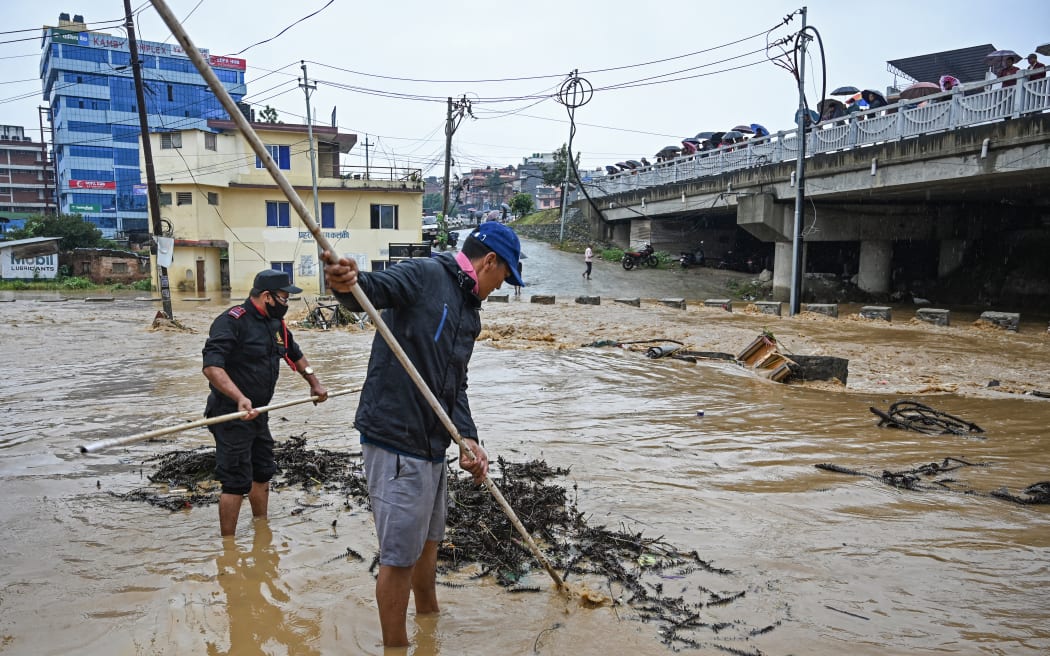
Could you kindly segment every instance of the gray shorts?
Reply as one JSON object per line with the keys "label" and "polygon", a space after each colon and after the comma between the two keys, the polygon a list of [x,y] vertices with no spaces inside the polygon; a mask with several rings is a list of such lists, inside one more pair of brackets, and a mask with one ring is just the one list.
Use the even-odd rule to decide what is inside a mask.
{"label": "gray shorts", "polygon": [[435,463],[398,454],[368,443],[362,445],[363,460],[368,483],[369,496],[380,546],[380,565],[407,567],[414,565],[422,553],[426,540],[440,541],[444,538],[447,506],[447,469],[444,462]]}

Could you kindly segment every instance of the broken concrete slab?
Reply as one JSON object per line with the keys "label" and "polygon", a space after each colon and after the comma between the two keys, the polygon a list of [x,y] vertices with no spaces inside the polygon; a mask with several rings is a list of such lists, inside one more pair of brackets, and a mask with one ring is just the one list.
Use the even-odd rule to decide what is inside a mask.
{"label": "broken concrete slab", "polygon": [[757,301],[753,304],[761,314],[766,314],[778,316],[781,316],[782,312],[782,302],[762,301]]}
{"label": "broken concrete slab", "polygon": [[530,297],[530,302],[535,304],[554,305],[556,298],[554,295],[534,295]]}
{"label": "broken concrete slab", "polygon": [[891,307],[887,306],[862,306],[859,313],[862,318],[877,320],[891,321]]}
{"label": "broken concrete slab", "polygon": [[732,299],[707,299],[703,301],[703,307],[710,307],[719,308],[732,313]]}
{"label": "broken concrete slab", "polygon": [[617,303],[629,305],[636,307],[640,307],[640,298],[618,298],[613,301]]}
{"label": "broken concrete slab", "polygon": [[848,359],[831,356],[811,356],[792,354],[791,359],[794,365],[789,365],[794,379],[805,381],[822,380],[837,380],[845,386],[848,378]]}
{"label": "broken concrete slab", "polygon": [[1014,332],[1019,332],[1020,313],[1016,313],[989,311],[984,311],[980,316],[978,320],[980,322],[987,323],[1006,330]]}
{"label": "broken concrete slab", "polygon": [[666,298],[662,299],[659,299],[659,303],[665,306],[672,307],[683,310],[687,309],[686,308],[686,302],[684,298]]}
{"label": "broken concrete slab", "polygon": [[575,301],[577,304],[592,305],[601,305],[600,296],[594,296],[583,295],[576,297]]}
{"label": "broken concrete slab", "polygon": [[497,295],[490,294],[487,298],[488,302],[507,303],[509,302],[509,295],[505,294],[501,294]]}
{"label": "broken concrete slab", "polygon": [[838,304],[807,303],[802,305],[802,311],[820,314],[835,318],[838,318]]}
{"label": "broken concrete slab", "polygon": [[926,308],[921,308],[916,311],[915,319],[940,326],[950,326],[950,311],[946,309]]}

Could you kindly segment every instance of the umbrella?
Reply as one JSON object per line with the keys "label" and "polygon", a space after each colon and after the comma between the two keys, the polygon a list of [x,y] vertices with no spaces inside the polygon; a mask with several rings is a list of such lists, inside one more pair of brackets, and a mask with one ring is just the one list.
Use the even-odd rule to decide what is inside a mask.
{"label": "umbrella", "polygon": [[681,147],[677,146],[666,146],[657,152],[655,156],[663,159],[672,158],[677,156],[681,150]]}
{"label": "umbrella", "polygon": [[985,55],[993,71],[997,73],[1002,70],[1009,67],[1011,58],[1015,62],[1021,61],[1022,57],[1012,50],[997,50]]}
{"label": "umbrella", "polygon": [[939,87],[943,92],[960,85],[961,83],[958,78],[951,75],[942,75],[939,80]]}
{"label": "umbrella", "polygon": [[683,148],[683,152],[686,154],[693,154],[697,152],[698,146],[695,142],[695,140],[682,140]]}
{"label": "umbrella", "polygon": [[722,137],[722,143],[736,143],[744,139],[744,136],[742,132],[736,130],[732,130],[724,133]]}
{"label": "umbrella", "polygon": [[622,170],[620,171],[629,170],[630,166],[624,162],[619,162],[615,164]]}
{"label": "umbrella", "polygon": [[611,175],[619,172],[619,169],[615,166],[610,165],[606,165],[605,168],[607,173]]}
{"label": "umbrella", "polygon": [[762,137],[769,136],[769,130],[762,125],[753,123],[750,126],[753,132],[756,137]]}
{"label": "umbrella", "polygon": [[714,135],[718,133],[705,130],[704,132],[700,132],[695,135],[695,139],[697,139],[701,141],[714,138]]}
{"label": "umbrella", "polygon": [[643,166],[642,163],[636,160],[627,160],[626,163],[633,169],[639,168]]}
{"label": "umbrella", "polygon": [[905,99],[914,99],[942,92],[940,85],[928,82],[917,82],[905,88],[900,93],[900,98]]}
{"label": "umbrella", "polygon": [[[807,109],[809,121],[810,123],[814,123],[818,121],[820,117],[818,113],[811,109]],[[797,124],[800,117],[801,110],[797,110],[795,113],[795,123]]]}
{"label": "umbrella", "polygon": [[861,90],[854,86],[841,86],[832,91],[829,95],[850,95],[858,93]]}
{"label": "umbrella", "polygon": [[1050,43],[1046,43],[1040,45],[1035,48],[1035,52],[1043,55],[1050,56]]}
{"label": "umbrella", "polygon": [[[886,98],[879,92],[870,89],[866,89],[861,92],[863,100],[872,108],[878,108],[887,104]],[[869,98],[870,95],[874,98]]]}
{"label": "umbrella", "polygon": [[693,137],[689,137],[682,140],[683,144],[689,143],[695,145],[699,145],[703,139]]}
{"label": "umbrella", "polygon": [[817,110],[821,120],[829,120],[842,117],[846,114],[846,108],[843,102],[832,98],[828,98],[817,103]]}
{"label": "umbrella", "polygon": [[732,127],[732,131],[740,132],[746,134],[753,134],[753,130],[749,124],[743,124]]}

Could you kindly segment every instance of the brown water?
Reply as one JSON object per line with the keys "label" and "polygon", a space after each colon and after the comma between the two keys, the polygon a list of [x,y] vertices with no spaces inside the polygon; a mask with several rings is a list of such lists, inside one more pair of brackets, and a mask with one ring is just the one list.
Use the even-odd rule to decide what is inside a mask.
{"label": "brown water", "polygon": [[[725,632],[699,636],[706,646],[690,653],[724,653],[719,647],[766,654],[1044,654],[1050,651],[1050,506],[1023,507],[988,497],[946,492],[910,492],[813,468],[824,461],[877,473],[953,457],[989,464],[952,473],[961,485],[984,492],[1050,480],[1050,402],[1030,397],[926,396],[923,402],[982,425],[985,439],[921,435],[877,428],[868,406],[884,407],[900,397],[861,377],[859,393],[777,385],[758,380],[732,365],[653,361],[623,349],[529,348],[481,342],[471,367],[472,408],[491,454],[571,467],[581,506],[598,523],[627,526],[676,545],[734,572],[719,581],[724,592],[747,592],[742,600],[703,612],[732,624]],[[123,298],[112,303],[46,302],[27,293],[0,307],[6,365],[0,385],[0,654],[383,654],[368,565],[376,545],[368,512],[299,490],[272,495],[269,527],[253,527],[245,509],[235,542],[219,539],[215,506],[172,513],[108,496],[147,484],[145,457],[211,443],[206,429],[187,431],[170,443],[145,443],[88,456],[76,453],[79,445],[199,418],[206,392],[199,355],[208,323],[230,301],[175,301],[176,317],[198,330],[198,334],[146,330],[156,305]],[[409,618],[412,654],[668,654],[653,625],[636,621],[627,607],[584,609],[552,592],[512,595],[490,581],[462,581],[464,587],[438,589],[445,609],[440,618]],[[313,446],[359,451],[350,423],[357,398],[350,394],[316,408],[298,406],[276,413],[271,425],[278,439],[305,433]],[[373,332],[299,332],[304,349],[331,390],[361,383]],[[487,323],[534,311],[545,329],[558,333],[580,319],[566,308],[486,304]],[[858,340],[872,328],[845,321],[818,325],[825,340]],[[306,397],[306,385],[285,373],[275,400]],[[637,310],[660,327],[684,320],[655,308]],[[943,358],[967,359],[966,339],[941,345]],[[903,354],[923,333],[896,331],[896,349]],[[367,556],[364,564],[339,557],[349,547]],[[534,244],[525,272],[543,267]],[[1045,374],[1050,358],[1042,354],[1031,370]],[[750,638],[749,632],[773,624],[773,631]],[[546,574],[538,569],[533,583],[546,587]],[[292,514],[303,503],[328,505]],[[577,277],[575,257],[562,268]],[[575,295],[566,278],[557,289]]]}

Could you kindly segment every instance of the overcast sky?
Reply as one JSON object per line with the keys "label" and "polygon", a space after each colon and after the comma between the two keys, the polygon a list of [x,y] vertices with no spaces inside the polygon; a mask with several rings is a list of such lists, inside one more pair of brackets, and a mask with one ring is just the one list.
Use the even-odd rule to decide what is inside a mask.
{"label": "overcast sky", "polygon": [[[345,163],[363,164],[365,134],[372,143],[371,164],[422,167],[427,174],[442,175],[446,96],[471,98],[476,121],[466,117],[456,133],[452,150],[458,171],[476,166],[518,164],[530,153],[554,150],[569,139],[567,110],[549,98],[574,68],[597,90],[589,103],[577,109],[573,148],[586,168],[647,156],[701,130],[726,130],[740,123],[761,123],[772,131],[790,128],[798,102],[795,82],[790,73],[765,58],[766,42],[792,35],[801,27],[801,17],[780,24],[803,4],[779,0],[703,1],[699,0],[483,1],[241,0],[167,0],[196,45],[216,55],[234,55],[247,60],[248,101],[276,108],[283,123],[304,122],[304,93],[297,85],[301,60],[307,60],[309,76],[319,84],[311,99],[319,123],[329,124],[335,106],[340,130],[359,134],[359,143]],[[819,31],[825,51],[828,89],[847,84],[880,90],[897,82],[885,61],[933,52],[986,44],[1025,55],[1050,39],[1050,1],[1020,0],[1012,2],[925,0],[844,1],[810,0],[807,23]],[[92,28],[122,36],[123,0],[6,0],[0,46],[0,124],[24,125],[38,139],[40,33],[14,31],[56,24],[59,13],[82,14]],[[140,40],[174,41],[153,8],[142,0],[134,0]],[[819,98],[822,73],[819,45],[814,41],[806,65],[807,92],[813,105]]]}

